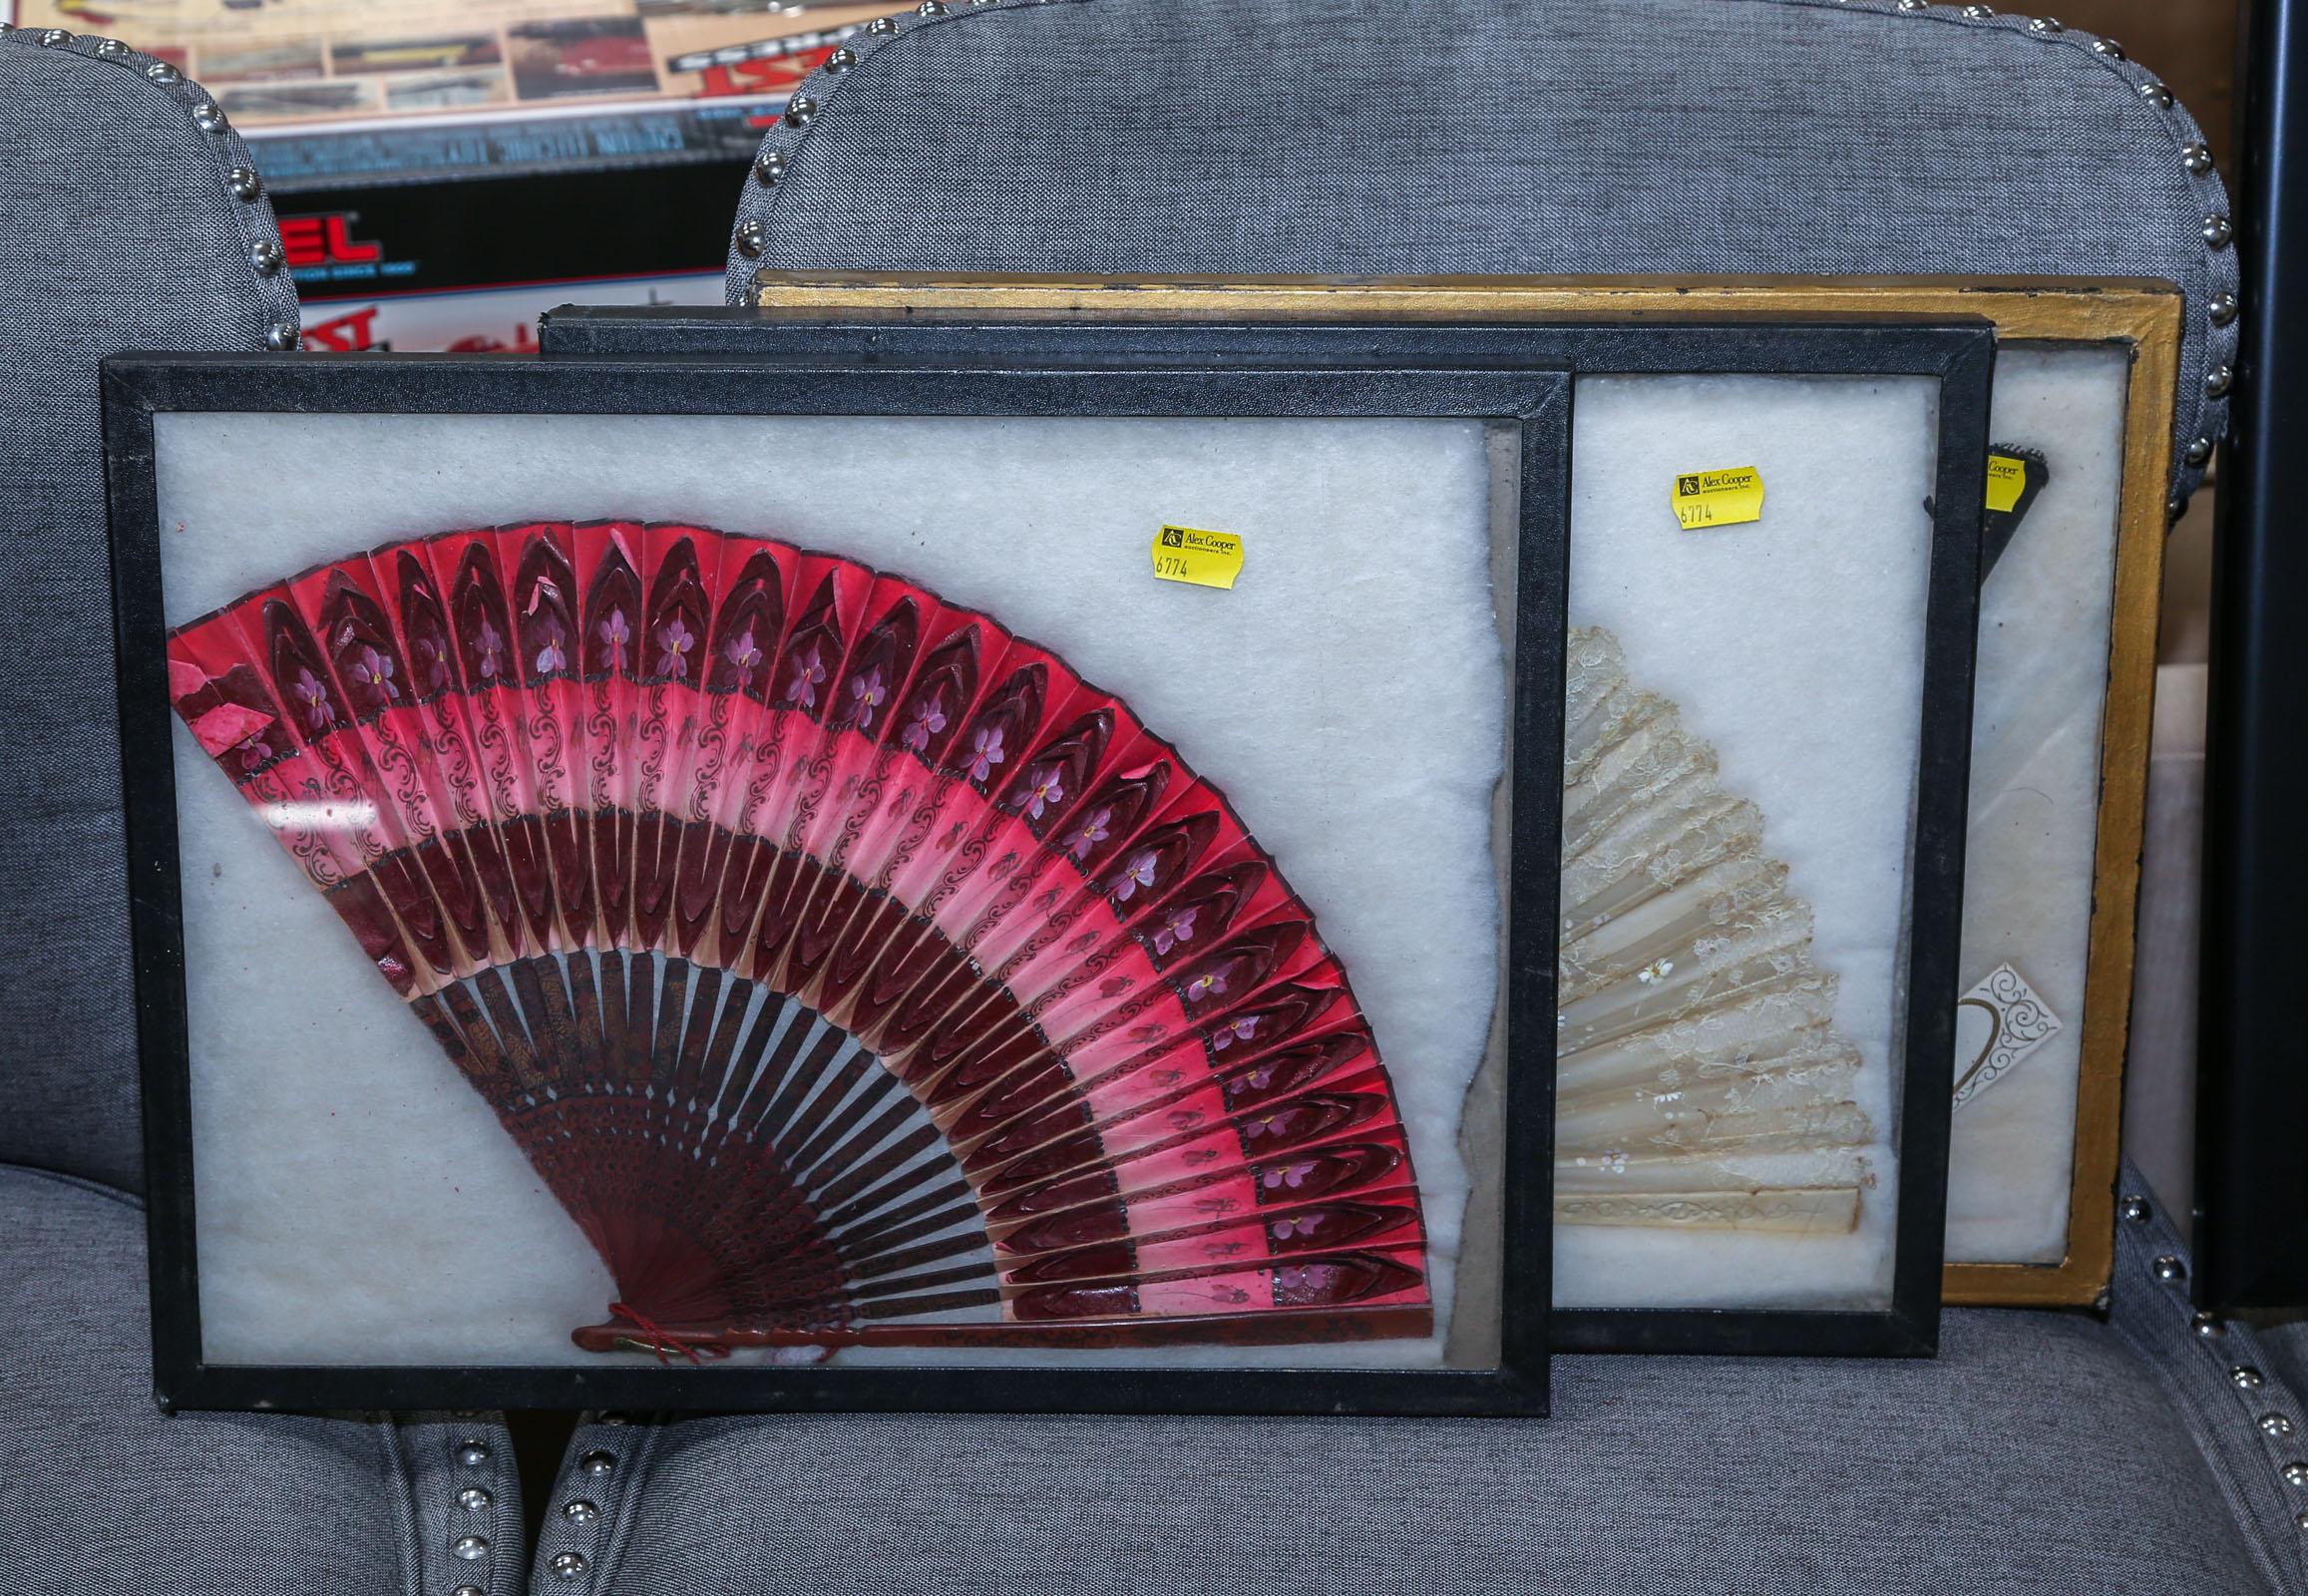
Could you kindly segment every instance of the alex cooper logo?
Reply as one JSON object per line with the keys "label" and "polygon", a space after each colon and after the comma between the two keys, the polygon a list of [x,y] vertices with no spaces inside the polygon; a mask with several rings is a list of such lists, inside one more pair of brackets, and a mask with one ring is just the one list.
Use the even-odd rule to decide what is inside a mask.
{"label": "alex cooper logo", "polygon": [[1677,478],[1677,493],[1679,497],[1698,496],[1701,492],[1701,478],[1696,475],[1685,475]]}
{"label": "alex cooper logo", "polygon": [[292,268],[326,266],[372,264],[380,260],[384,251],[380,242],[352,238],[351,225],[358,217],[358,212],[329,212],[280,217],[279,227],[287,264]]}
{"label": "alex cooper logo", "polygon": [[1162,530],[1160,537],[1162,547],[1175,548],[1181,548],[1185,546],[1185,537],[1183,531],[1177,529],[1167,528]]}

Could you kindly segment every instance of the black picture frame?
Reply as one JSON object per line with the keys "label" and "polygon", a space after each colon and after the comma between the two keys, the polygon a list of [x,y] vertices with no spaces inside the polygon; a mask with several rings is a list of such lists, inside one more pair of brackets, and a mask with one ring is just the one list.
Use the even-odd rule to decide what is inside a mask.
{"label": "black picture frame", "polygon": [[1510,1073],[1504,1115],[1505,1259],[1518,1290],[1501,1295],[1499,1362],[1489,1369],[1340,1369],[955,1368],[328,1366],[208,1363],[201,1351],[185,946],[161,568],[155,415],[173,412],[674,415],[1387,416],[1482,418],[1521,428],[1514,680],[1536,684],[1510,711],[1516,758],[1547,779],[1517,782],[1530,799],[1515,823],[1535,840],[1513,852],[1518,911],[1508,925],[1509,973],[1501,998],[1511,1035],[1545,1022],[1553,1000],[1555,851],[1561,754],[1568,380],[1561,371],[1441,358],[1364,368],[1233,368],[1194,349],[1117,364],[1070,357],[1025,338],[990,361],[927,368],[834,358],[792,363],[767,385],[755,363],[727,361],[545,361],[529,356],[113,356],[103,369],[124,764],[125,818],[146,1131],[156,1396],[165,1407],[242,1409],[506,1407],[750,1410],[1544,1414],[1547,1402],[1551,1073],[1544,1061]]}
{"label": "black picture frame", "polygon": [[[1903,1075],[1894,1108],[1901,1154],[1891,1303],[1883,1310],[1555,1309],[1550,1326],[1556,1352],[1920,1357],[1937,1352],[1964,849],[1994,330],[1985,320],[1895,314],[1775,316],[1722,312],[1506,325],[1460,322],[1142,321],[1113,325],[979,317],[959,308],[905,318],[742,308],[567,306],[540,319],[540,352],[549,359],[750,358],[759,369],[828,358],[906,366],[993,360],[1029,327],[1045,346],[1111,365],[1198,348],[1212,361],[1254,368],[1286,359],[1349,368],[1445,358],[1490,365],[1517,363],[1580,375],[1671,374],[1925,375],[1940,381],[1939,437],[1925,628],[1923,711],[1911,849]],[[1514,771],[1517,813],[1539,802],[1535,773],[1518,754]]]}
{"label": "black picture frame", "polygon": [[2308,585],[2308,558],[2290,512],[2294,451],[2308,418],[2308,320],[2299,315],[2301,227],[2308,222],[2308,7],[2297,0],[2249,0],[2244,17],[2233,195],[2241,304],[2188,307],[2219,321],[2241,314],[2230,425],[2219,468],[2209,664],[2194,1179],[2195,1298],[2208,1310],[2289,1309],[2308,1305],[2308,1163],[2299,1148],[2308,1119],[2308,1069],[2303,1068],[2296,996],[2308,935],[2296,906],[2308,882],[2308,853],[2299,845],[2297,816],[2308,801],[2308,762],[2297,737],[2308,703],[2308,639],[2297,618]]}

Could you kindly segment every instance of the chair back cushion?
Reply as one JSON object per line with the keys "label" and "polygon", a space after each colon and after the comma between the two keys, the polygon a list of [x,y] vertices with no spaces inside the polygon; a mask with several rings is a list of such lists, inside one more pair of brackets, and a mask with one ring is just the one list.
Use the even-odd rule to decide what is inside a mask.
{"label": "chair back cushion", "polygon": [[2152,76],[2104,39],[1984,8],[1797,0],[1438,0],[1379,6],[1359,0],[932,0],[886,33],[851,37],[855,67],[816,74],[765,143],[729,257],[732,303],[758,267],[969,272],[1268,275],[1905,273],[2153,277],[2177,282],[2189,302],[2176,430],[2175,488],[2190,491],[2225,421],[2226,368],[2234,361],[2236,273],[2223,193],[2194,122]]}
{"label": "chair back cushion", "polygon": [[17,28],[0,37],[0,593],[7,594],[10,663],[0,680],[0,1159],[136,1187],[141,1154],[97,361],[117,349],[262,350],[270,337],[295,345],[295,292],[275,252],[260,274],[257,253],[280,248],[271,208],[254,187],[248,153],[205,94],[171,67],[110,40]]}

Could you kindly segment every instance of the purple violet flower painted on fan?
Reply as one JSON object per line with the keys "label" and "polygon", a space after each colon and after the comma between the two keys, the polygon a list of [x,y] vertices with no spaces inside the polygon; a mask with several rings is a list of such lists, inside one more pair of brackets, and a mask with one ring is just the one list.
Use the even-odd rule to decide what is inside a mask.
{"label": "purple violet flower painted on fan", "polygon": [[334,722],[335,714],[324,684],[317,680],[308,668],[300,667],[299,677],[293,688],[295,695],[306,704],[308,722],[316,731]]}
{"label": "purple violet flower painted on fan", "polygon": [[1156,869],[1157,859],[1153,850],[1145,850],[1127,861],[1122,874],[1113,890],[1115,901],[1127,902],[1140,887],[1151,887]]}
{"label": "purple violet flower painted on fan", "polygon": [[849,686],[850,694],[853,700],[857,726],[862,731],[870,731],[875,711],[887,695],[880,667],[875,667],[861,676],[852,677]]}
{"label": "purple violet flower painted on fan", "polygon": [[980,727],[973,736],[971,757],[968,767],[969,776],[973,781],[982,782],[988,779],[993,766],[1004,762],[1002,727]]}
{"label": "purple violet flower painted on fan", "polygon": [[696,640],[679,616],[675,616],[658,629],[656,639],[662,654],[658,672],[677,679],[686,679],[688,668],[687,655]]}
{"label": "purple violet flower painted on fan", "polygon": [[270,756],[261,732],[251,735],[232,747],[239,755],[243,770],[252,771],[261,767]]}
{"label": "purple violet flower painted on fan", "polygon": [[922,704],[901,735],[901,741],[904,746],[918,754],[925,750],[932,735],[942,731],[947,726],[947,719],[935,695]]}
{"label": "purple violet flower painted on fan", "polygon": [[1311,1162],[1271,1167],[1262,1173],[1261,1184],[1269,1190],[1279,1190],[1286,1186],[1294,1190],[1302,1186],[1315,1167]]}
{"label": "purple violet flower painted on fan", "polygon": [[1303,1240],[1312,1238],[1313,1234],[1322,1224],[1323,1216],[1319,1213],[1301,1215],[1276,1222],[1272,1228],[1274,1236],[1279,1240],[1290,1240],[1294,1235]]}
{"label": "purple violet flower painted on fan", "polygon": [[1046,806],[1062,801],[1064,795],[1061,780],[1061,773],[1054,772],[1041,778],[1014,802],[1014,806],[1022,807],[1029,819],[1042,819]]}
{"label": "purple violet flower painted on fan", "polygon": [[1259,1025],[1259,1016],[1253,1015],[1239,1019],[1221,1027],[1212,1037],[1213,1050],[1222,1052],[1226,1050],[1237,1040],[1251,1040]]}
{"label": "purple violet flower painted on fan", "polygon": [[725,645],[724,654],[736,668],[738,685],[743,686],[748,683],[754,670],[762,663],[763,655],[756,643],[753,630],[750,623],[745,630]]}
{"label": "purple violet flower painted on fan", "polygon": [[796,661],[794,676],[783,696],[805,709],[814,709],[816,705],[816,686],[825,680],[826,672],[817,647],[813,645],[806,656]]}
{"label": "purple violet flower painted on fan", "polygon": [[1192,940],[1194,923],[1199,905],[1173,911],[1154,936],[1154,946],[1157,954],[1166,955],[1175,947],[1180,947]]}
{"label": "purple violet flower painted on fan", "polygon": [[1226,978],[1222,972],[1210,971],[1199,976],[1189,985],[1184,998],[1189,1002],[1197,1002],[1209,996],[1225,996],[1228,990]]}
{"label": "purple violet flower painted on fan", "polygon": [[364,645],[350,673],[354,678],[370,688],[380,705],[399,696],[398,686],[391,679],[394,673],[394,661],[371,646]]}
{"label": "purple violet flower painted on fan", "polygon": [[1078,860],[1085,860],[1094,845],[1108,838],[1107,824],[1112,814],[1112,807],[1102,807],[1087,818],[1063,845]]}
{"label": "purple violet flower painted on fan", "polygon": [[630,627],[620,608],[612,607],[596,629],[598,636],[609,652],[609,669],[622,672],[625,667],[625,651],[631,636]]}
{"label": "purple violet flower painted on fan", "polygon": [[485,618],[480,622],[476,635],[476,644],[479,656],[479,673],[483,678],[495,680],[499,675],[503,657],[504,639]]}
{"label": "purple violet flower painted on fan", "polygon": [[565,639],[560,627],[549,620],[541,624],[539,629],[543,642],[536,659],[536,669],[541,673],[549,673],[564,668],[568,662],[564,646]]}

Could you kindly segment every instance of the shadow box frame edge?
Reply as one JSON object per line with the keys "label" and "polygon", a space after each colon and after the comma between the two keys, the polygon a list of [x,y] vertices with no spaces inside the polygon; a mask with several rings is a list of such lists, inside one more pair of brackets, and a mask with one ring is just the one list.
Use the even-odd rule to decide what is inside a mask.
{"label": "shadow box frame edge", "polygon": [[[773,393],[749,366],[709,361],[547,362],[535,355],[167,354],[127,351],[104,360],[101,375],[123,765],[124,828],[147,1164],[155,1399],[164,1410],[529,1407],[671,1411],[1544,1416],[1548,1409],[1552,1070],[1508,1068],[1503,1167],[1506,1261],[1532,1284],[1500,1295],[1498,1364],[1483,1369],[1256,1368],[1211,1370],[1100,1366],[1047,1369],[927,1365],[857,1369],[525,1365],[210,1364],[201,1357],[187,992],[172,724],[166,684],[154,417],[161,412],[213,411],[464,414],[1069,414],[986,403],[989,385],[1059,390],[1094,378],[1119,389],[1167,378],[1173,391],[1281,392],[1283,373],[1204,370],[1183,361],[1167,370],[906,371],[853,362],[787,372]],[[1296,413],[1515,420],[1523,427],[1511,715],[1517,761],[1552,775],[1561,762],[1569,377],[1554,369],[1458,370],[1338,372],[1379,401],[1361,408]],[[1509,919],[1500,998],[1514,1036],[1552,1009],[1556,850],[1512,848],[1516,885],[1543,898]],[[825,403],[828,392],[862,395],[926,385],[945,406],[879,410]],[[1085,415],[1272,414],[1243,406],[1176,406],[1148,411],[1081,404]],[[1539,781],[1535,826],[1559,830],[1559,781]],[[1426,410],[1384,402],[1407,387],[1450,391]],[[1475,409],[1450,396],[1473,388],[1493,400]],[[471,403],[439,404],[446,383]]]}

